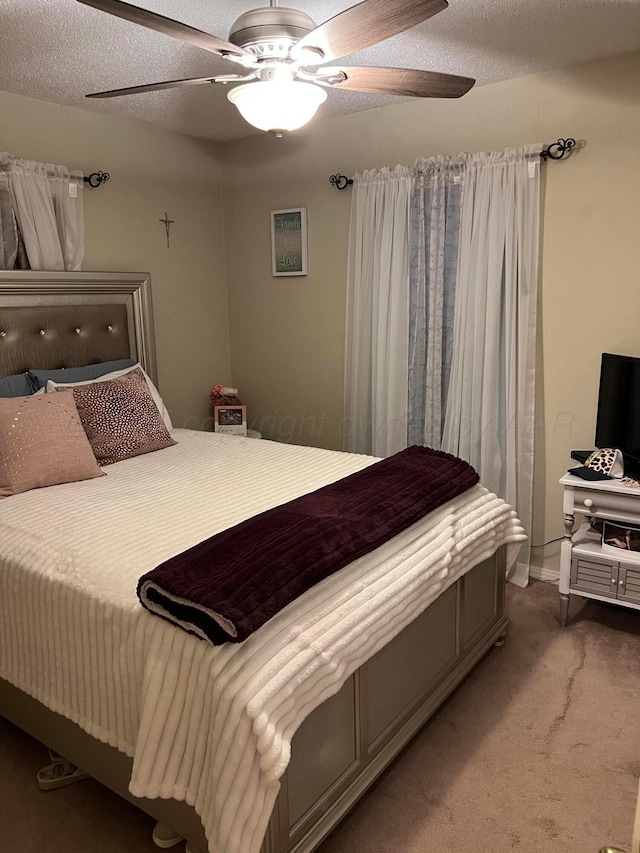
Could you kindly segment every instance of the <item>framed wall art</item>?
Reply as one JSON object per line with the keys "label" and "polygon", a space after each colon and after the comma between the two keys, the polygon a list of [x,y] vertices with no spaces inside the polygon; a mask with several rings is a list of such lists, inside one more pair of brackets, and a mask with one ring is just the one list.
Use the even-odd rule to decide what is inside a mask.
{"label": "framed wall art", "polygon": [[295,208],[283,210],[271,211],[270,216],[271,224],[272,276],[300,276],[307,275],[307,225],[306,208]]}

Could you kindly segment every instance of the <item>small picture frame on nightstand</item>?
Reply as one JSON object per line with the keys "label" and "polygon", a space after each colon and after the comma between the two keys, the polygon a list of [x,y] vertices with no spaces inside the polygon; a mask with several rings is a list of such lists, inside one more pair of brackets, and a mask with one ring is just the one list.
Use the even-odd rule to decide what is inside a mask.
{"label": "small picture frame on nightstand", "polygon": [[635,561],[640,561],[640,526],[616,521],[604,520],[602,528],[602,551],[615,555],[621,560],[631,559]]}
{"label": "small picture frame on nightstand", "polygon": [[214,407],[214,432],[223,433],[234,435],[247,436],[246,406],[242,405],[223,405]]}

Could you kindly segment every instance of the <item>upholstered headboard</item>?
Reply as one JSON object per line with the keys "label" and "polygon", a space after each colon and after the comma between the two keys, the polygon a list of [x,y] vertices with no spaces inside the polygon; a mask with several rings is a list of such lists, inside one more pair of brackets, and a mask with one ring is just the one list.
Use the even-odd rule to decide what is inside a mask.
{"label": "upholstered headboard", "polygon": [[129,358],[139,361],[156,383],[157,375],[150,276],[144,273],[24,272],[0,271],[0,377],[21,373],[29,368],[52,369],[81,366],[98,362]]}

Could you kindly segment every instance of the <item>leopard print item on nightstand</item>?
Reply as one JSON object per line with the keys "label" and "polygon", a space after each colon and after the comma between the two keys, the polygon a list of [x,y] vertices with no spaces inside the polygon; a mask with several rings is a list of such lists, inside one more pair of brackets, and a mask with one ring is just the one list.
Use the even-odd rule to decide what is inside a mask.
{"label": "leopard print item on nightstand", "polygon": [[143,374],[138,368],[120,377],[107,381],[65,387],[72,390],[80,418],[98,463],[102,466],[177,444],[171,437],[153,400]]}
{"label": "leopard print item on nightstand", "polygon": [[613,448],[607,448],[594,451],[585,462],[585,466],[613,477],[622,477],[624,473],[624,464],[622,454],[620,450]]}

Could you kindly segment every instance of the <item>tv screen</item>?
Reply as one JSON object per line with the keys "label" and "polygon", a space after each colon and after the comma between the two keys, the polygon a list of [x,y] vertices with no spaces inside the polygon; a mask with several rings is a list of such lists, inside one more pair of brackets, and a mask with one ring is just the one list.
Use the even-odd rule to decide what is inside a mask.
{"label": "tv screen", "polygon": [[597,448],[619,448],[625,456],[625,467],[637,471],[640,466],[640,358],[604,353],[602,357],[595,442]]}

